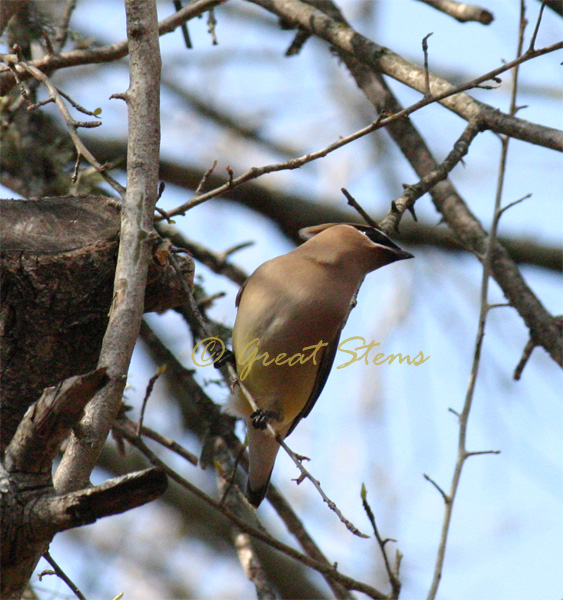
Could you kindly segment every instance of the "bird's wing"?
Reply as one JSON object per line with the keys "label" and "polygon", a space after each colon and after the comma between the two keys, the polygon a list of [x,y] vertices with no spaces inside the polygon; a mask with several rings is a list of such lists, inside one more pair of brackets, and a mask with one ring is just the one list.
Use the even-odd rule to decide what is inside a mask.
{"label": "bird's wing", "polygon": [[332,341],[329,342],[327,347],[324,351],[320,360],[319,368],[315,382],[309,398],[301,411],[293,421],[287,433],[286,437],[293,431],[302,418],[307,417],[313,408],[325,385],[331,370],[338,346],[339,339],[346,320],[342,324],[342,325],[336,333]]}
{"label": "bird's wing", "polygon": [[237,309],[239,305],[245,288],[249,280],[249,278],[247,278],[243,284],[241,286],[237,294],[235,301],[235,306]]}

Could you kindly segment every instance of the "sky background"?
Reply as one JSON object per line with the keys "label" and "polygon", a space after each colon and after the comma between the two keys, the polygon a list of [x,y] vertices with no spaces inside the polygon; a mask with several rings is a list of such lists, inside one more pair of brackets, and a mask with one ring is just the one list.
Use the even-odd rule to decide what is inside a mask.
{"label": "sky background", "polygon": [[[293,450],[311,457],[310,469],[346,516],[367,533],[371,528],[361,506],[360,489],[364,482],[382,535],[396,539],[402,555],[402,600],[424,598],[430,585],[443,515],[442,497],[422,476],[426,473],[447,490],[454,470],[458,433],[457,419],[448,409],[461,410],[470,373],[478,317],[481,268],[475,257],[416,247],[415,260],[395,264],[368,276],[341,339],[358,336],[381,343],[381,352],[431,356],[423,366],[356,364],[333,370],[319,403],[288,440]],[[536,348],[519,383],[511,378],[529,336],[514,308],[498,308],[490,313],[468,433],[468,450],[500,450],[502,454],[470,458],[465,465],[454,511],[439,598],[443,600],[560,600],[563,595],[563,376],[544,350]],[[189,24],[194,50],[186,51],[179,31],[161,38],[164,82],[162,92],[162,157],[206,170],[217,159],[219,174],[230,164],[235,173],[285,159],[268,148],[228,135],[205,120],[166,85],[167,81],[232,114],[243,124],[256,126],[263,136],[295,149],[295,156],[323,147],[373,121],[374,115],[343,66],[324,49],[324,43],[311,39],[297,58],[282,57],[294,34],[279,30],[273,17],[253,5],[232,1],[216,10],[218,46],[212,46],[205,18]],[[187,582],[197,598],[251,598],[255,593],[232,555],[224,552],[219,559],[204,543],[177,536],[182,527],[172,509],[154,504],[56,537],[50,552],[91,600],[109,598],[123,590],[126,598],[159,598],[159,582]],[[482,2],[496,17],[490,27],[458,23],[415,0],[364,2],[352,0],[339,4],[357,31],[418,64],[422,63],[421,39],[429,33],[430,69],[448,79],[469,80],[515,57],[520,3],[509,0]],[[417,181],[412,171],[383,133],[363,139],[299,170],[267,175],[258,182],[273,189],[294,193],[315,202],[345,206],[339,190],[345,186],[372,215],[382,216],[405,184]],[[503,214],[499,234],[560,246],[563,235],[563,167],[560,153],[512,140],[508,162],[504,205],[531,193],[532,197]],[[176,219],[176,225],[190,238],[218,252],[250,239],[255,245],[234,255],[232,261],[250,273],[263,262],[294,248],[272,222],[237,204],[215,199]],[[349,534],[306,482],[296,487],[294,465],[281,453],[272,480],[286,494],[327,556],[347,574],[381,586],[381,556],[373,539],[361,540]],[[108,97],[127,88],[126,62],[116,66],[65,70],[54,80],[81,105],[102,108],[103,125],[96,133],[108,139],[125,137],[127,120],[125,105]],[[499,138],[488,132],[477,137],[463,165],[456,166],[451,179],[485,228],[490,228],[500,152]],[[563,128],[561,52],[523,64],[521,71],[520,117],[559,129]],[[71,27],[106,44],[125,37],[124,10],[121,2],[81,0]],[[466,123],[441,107],[429,106],[412,117],[438,160],[444,159]],[[179,428],[163,382],[158,382],[147,410],[146,423],[198,452],[198,442]],[[192,367],[190,333],[177,313],[146,317],[186,367]],[[522,266],[525,279],[551,313],[561,314],[561,276],[538,268]],[[232,327],[237,286],[197,265],[207,293],[227,292],[208,313],[211,317]],[[135,350],[127,395],[135,419],[154,368],[141,345]],[[547,10],[535,46],[541,47],[563,39],[562,18]],[[496,91],[475,90],[474,97],[507,111],[509,104],[509,74]],[[65,596],[68,591],[52,577],[36,584],[40,599]],[[169,185],[159,205],[167,211],[189,199],[186,191]],[[437,225],[439,218],[427,194],[416,203],[419,220]],[[170,458],[183,474],[213,492],[208,475]],[[289,537],[266,502],[258,514],[284,541]],[[404,105],[418,100],[421,94],[390,82]],[[541,3],[528,1],[528,41]],[[211,385],[206,389],[219,403],[226,399],[226,389]],[[503,302],[502,291],[491,281],[490,302]],[[157,557],[154,573],[138,567],[151,557]],[[160,19],[172,12],[172,2],[159,3]],[[99,469],[92,478],[99,483],[109,476]],[[201,383],[215,374],[199,369]]]}

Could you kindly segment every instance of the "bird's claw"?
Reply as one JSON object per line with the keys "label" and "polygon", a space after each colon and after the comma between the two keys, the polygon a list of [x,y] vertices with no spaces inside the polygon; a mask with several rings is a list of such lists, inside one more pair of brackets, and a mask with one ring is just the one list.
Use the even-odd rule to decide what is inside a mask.
{"label": "bird's claw", "polygon": [[[231,350],[225,349],[222,355],[212,364],[216,368],[220,368],[226,365],[226,363],[230,362],[235,363],[235,355]],[[214,351],[211,351],[212,356]]]}
{"label": "bird's claw", "polygon": [[251,414],[250,417],[252,425],[255,429],[264,430],[267,426],[271,420],[278,420],[279,416],[277,412],[272,410],[268,410],[258,409]]}

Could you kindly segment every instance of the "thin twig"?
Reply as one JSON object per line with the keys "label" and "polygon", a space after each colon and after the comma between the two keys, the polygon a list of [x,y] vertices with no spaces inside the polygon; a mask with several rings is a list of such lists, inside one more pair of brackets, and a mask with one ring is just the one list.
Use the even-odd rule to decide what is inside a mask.
{"label": "thin twig", "polygon": [[[432,484],[441,495],[446,505],[450,503],[450,499],[448,495],[446,493],[431,477],[426,474],[423,474],[423,477]],[[460,417],[459,413],[456,412],[452,409],[448,409],[452,412],[457,416]]]}
{"label": "thin twig", "polygon": [[248,277],[247,273],[235,265],[225,260],[223,254],[218,254],[203,246],[187,238],[177,229],[173,226],[160,221],[155,224],[155,228],[160,235],[170,240],[176,248],[186,251],[201,263],[205,265],[213,272],[224,275],[232,281],[241,286]]}
{"label": "thin twig", "polygon": [[472,456],[476,456],[492,454],[498,455],[502,452],[499,450],[485,450],[483,451],[470,451],[466,452],[466,458],[468,458]]}
{"label": "thin twig", "polygon": [[519,362],[515,370],[513,377],[516,381],[520,380],[523,371],[536,345],[535,341],[531,337],[525,347],[523,353]]}
{"label": "thin twig", "polygon": [[[311,481],[313,485],[317,490],[323,500],[328,506],[338,517],[350,532],[359,537],[364,538],[369,538],[369,536],[363,533],[349,520],[344,516],[338,507],[326,494],[322,488],[319,481],[313,477],[309,471],[304,467],[302,459],[299,458],[275,432],[270,424],[268,424],[268,431],[273,435],[280,445],[290,457],[298,468],[303,476]],[[250,402],[251,397],[247,389],[245,393],[246,400]],[[258,408],[254,401],[254,405],[251,404],[253,411]],[[240,381],[238,383],[244,389]],[[234,372],[234,369],[231,365],[230,367]]]}
{"label": "thin twig", "polygon": [[246,446],[241,444],[240,448],[236,455],[234,463],[232,467],[231,477],[227,477],[222,474],[223,479],[225,483],[220,501],[220,505],[224,505],[228,495],[232,488],[235,484],[236,480],[236,476],[238,467],[246,450]]}
{"label": "thin twig", "polygon": [[[442,573],[453,508],[463,467],[468,457],[472,455],[466,448],[467,428],[477,380],[488,312],[488,288],[491,269],[493,249],[495,244],[501,211],[501,205],[509,141],[509,137],[502,137],[502,143],[498,178],[491,229],[487,242],[486,254],[483,261],[480,301],[480,312],[471,371],[462,412],[459,416],[459,429],[457,458],[449,492],[446,496],[438,485],[432,482],[442,493],[445,501],[444,515],[440,540],[437,553],[432,583],[426,600],[435,600]],[[525,4],[521,1],[520,24],[518,40],[517,56],[521,55],[523,44],[525,24]],[[514,114],[516,107],[517,83],[517,72],[513,76],[510,107],[510,114]]]}
{"label": "thin twig", "polygon": [[134,427],[128,426],[120,421],[116,421],[113,428],[146,456],[152,464],[163,468],[169,477],[186,489],[223,514],[242,530],[307,566],[343,585],[348,589],[360,591],[377,600],[386,600],[386,595],[371,586],[355,580],[340,573],[334,565],[328,565],[299,552],[274,538],[269,534],[254,527],[223,506],[216,500],[201,490],[196,486],[181,476],[167,465],[153,452],[146,446],[142,440],[135,435]]}
{"label": "thin twig", "polygon": [[196,455],[186,449],[175,441],[143,425],[141,428],[140,434],[151,439],[185,459],[196,467],[199,461]]}
{"label": "thin twig", "polygon": [[370,226],[376,228],[380,228],[375,222],[357,201],[353,197],[345,188],[341,188],[341,191],[348,200],[348,204],[356,210],[364,219]]}
{"label": "thin twig", "polygon": [[81,592],[74,582],[70,579],[52,557],[48,551],[43,554],[43,558],[51,565],[53,569],[55,574],[62,580],[66,583],[66,584],[76,596],[80,600],[86,600],[85,596]]}
{"label": "thin twig", "polygon": [[413,210],[415,201],[427,192],[438,183],[446,178],[451,171],[463,158],[468,152],[471,144],[475,138],[484,129],[484,124],[477,120],[471,120],[467,125],[461,135],[455,143],[452,149],[444,161],[435,169],[426,175],[417,183],[411,186],[408,186],[400,198],[392,203],[392,206],[385,218],[379,223],[379,228],[388,233],[393,230],[398,231],[399,224],[405,210]]}
{"label": "thin twig", "polygon": [[[57,87],[56,89],[59,94],[68,101],[69,101],[74,108],[80,112],[89,116],[98,117],[99,119],[100,110],[92,112],[83,107],[74,100],[67,94],[61,90]],[[90,125],[90,127],[96,127],[100,125],[97,121],[95,125]]]}
{"label": "thin twig", "polygon": [[532,37],[530,43],[529,47],[528,52],[533,52],[539,29],[542,18],[546,3],[546,0],[542,0],[542,4],[539,12],[538,17]]}
{"label": "thin twig", "polygon": [[217,161],[215,160],[210,168],[205,172],[198,185],[194,193],[194,196],[198,196],[206,183],[208,178],[213,172],[217,165]]}
{"label": "thin twig", "polygon": [[219,257],[225,262],[229,256],[243,249],[253,246],[256,243],[253,241],[245,241],[247,242],[242,242],[226,250],[219,254]]}
{"label": "thin twig", "polygon": [[77,153],[90,163],[115,190],[123,197],[125,193],[125,188],[106,172],[107,167],[99,163],[84,144],[77,132],[78,127],[95,127],[101,124],[101,122],[79,122],[73,119],[61,96],[58,89],[53,85],[48,77],[40,70],[26,62],[17,63],[26,71],[39,81],[44,84],[57,106],[66,124],[70,136],[75,146]]}
{"label": "thin twig", "polygon": [[[515,370],[513,377],[516,381],[520,379],[524,368],[534,349],[538,344],[531,336],[525,347],[521,358]],[[560,315],[553,318],[555,323],[559,328],[561,334],[563,334],[563,315]]]}
{"label": "thin twig", "polygon": [[507,210],[520,203],[532,197],[532,196],[531,192],[523,197],[517,200],[512,202],[505,206],[500,209],[499,213],[499,217]]}
{"label": "thin twig", "polygon": [[491,310],[497,308],[507,307],[511,307],[512,305],[509,303],[497,303],[493,304],[489,304],[488,306],[488,310]]}
{"label": "thin twig", "polygon": [[160,376],[164,373],[166,369],[166,365],[165,364],[158,368],[157,372],[152,376],[148,382],[144,398],[142,404],[140,415],[137,427],[137,435],[139,435],[142,429],[144,417],[146,406],[152,392],[155,383]]}
{"label": "thin twig", "polygon": [[385,544],[389,541],[397,541],[390,538],[382,539],[379,533],[376,523],[374,514],[367,500],[367,491],[364,485],[362,484],[361,496],[364,509],[369,519],[382,554],[384,559],[385,566],[392,588],[391,599],[397,599],[399,596],[401,588],[401,583],[398,577],[398,571],[400,560],[396,562],[395,570],[391,567],[385,548]]}
{"label": "thin twig", "polygon": [[320,150],[283,162],[257,167],[253,167],[234,179],[230,173],[228,182],[204,194],[193,196],[190,200],[168,212],[169,216],[184,215],[189,210],[201,204],[249,181],[270,173],[297,169],[310,162],[326,156],[330,153],[372,132],[404,118],[423,107],[450,97],[477,86],[484,81],[490,80],[502,73],[538,56],[563,48],[563,41],[541,49],[528,53],[504,65],[470,81],[428,98],[424,98],[410,106],[390,116],[384,117],[380,116],[377,120],[365,127],[347,136],[343,137]]}
{"label": "thin twig", "polygon": [[[187,24],[186,22],[182,22],[181,29],[186,47],[189,49],[192,49],[192,44]],[[180,11],[182,9],[182,5],[181,0],[173,0],[174,6],[176,11]]]}
{"label": "thin twig", "polygon": [[76,157],[75,163],[71,177],[71,181],[73,184],[77,182],[79,175],[79,169],[82,156],[79,152],[77,152]]}
{"label": "thin twig", "polygon": [[424,37],[422,41],[422,46],[424,58],[425,85],[425,97],[431,97],[430,80],[429,74],[428,55],[428,43],[427,41],[429,37],[433,35],[433,31]]}
{"label": "thin twig", "polygon": [[68,36],[70,25],[70,20],[75,9],[76,5],[76,0],[67,0],[66,5],[56,30],[55,38],[54,53],[60,53],[66,42]]}

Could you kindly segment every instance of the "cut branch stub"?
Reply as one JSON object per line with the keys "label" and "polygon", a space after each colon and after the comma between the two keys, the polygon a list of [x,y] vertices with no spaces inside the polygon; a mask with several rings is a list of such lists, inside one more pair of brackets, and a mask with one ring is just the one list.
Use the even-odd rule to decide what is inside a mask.
{"label": "cut branch stub", "polygon": [[[2,381],[1,451],[5,449],[28,407],[40,397],[44,389],[77,374],[90,372],[96,368],[111,303],[120,225],[119,209],[110,197],[92,196],[45,198],[34,200],[0,200],[2,219],[0,223],[2,308],[0,313]],[[160,311],[183,304],[187,299],[176,274],[168,264],[163,266],[153,259],[149,271],[149,282],[145,299],[145,311]],[[189,257],[179,257],[183,272],[190,283],[193,277],[193,263]]]}

